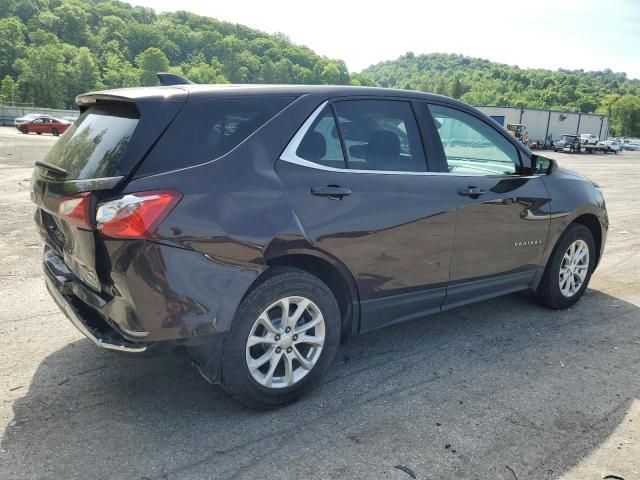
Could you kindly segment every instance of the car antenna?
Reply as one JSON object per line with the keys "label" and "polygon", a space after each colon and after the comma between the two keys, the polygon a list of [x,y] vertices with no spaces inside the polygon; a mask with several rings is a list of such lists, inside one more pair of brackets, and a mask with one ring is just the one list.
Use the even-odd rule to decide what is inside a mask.
{"label": "car antenna", "polygon": [[195,83],[179,75],[171,73],[159,72],[156,74],[160,82],[160,85],[165,86],[180,85],[193,84]]}

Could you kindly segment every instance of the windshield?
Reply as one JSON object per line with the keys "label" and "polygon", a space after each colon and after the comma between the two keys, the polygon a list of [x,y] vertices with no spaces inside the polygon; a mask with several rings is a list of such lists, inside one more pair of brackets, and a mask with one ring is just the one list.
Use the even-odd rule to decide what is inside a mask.
{"label": "windshield", "polygon": [[138,113],[133,105],[123,104],[115,104],[106,106],[96,106],[88,108],[65,133],[49,152],[43,161],[49,164],[54,165],[67,171],[66,180],[99,178],[113,176],[116,171],[120,159],[138,123]]}

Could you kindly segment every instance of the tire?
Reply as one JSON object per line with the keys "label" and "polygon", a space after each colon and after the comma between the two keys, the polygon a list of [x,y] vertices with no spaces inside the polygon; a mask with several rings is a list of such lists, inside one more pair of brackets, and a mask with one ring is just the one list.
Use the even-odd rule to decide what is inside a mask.
{"label": "tire", "polygon": [[19,131],[24,134],[29,134],[29,132],[26,128],[22,127],[21,127]]}
{"label": "tire", "polygon": [[[231,396],[247,407],[264,410],[280,407],[296,400],[318,383],[332,362],[340,340],[341,324],[340,311],[336,300],[328,286],[316,277],[301,270],[285,267],[271,267],[245,297],[239,306],[223,350],[221,387]],[[290,298],[289,318],[293,318],[304,301],[311,302],[302,313],[302,318],[296,322],[290,334],[280,325],[282,309],[278,302]],[[296,339],[306,336],[293,334],[321,318],[324,324],[309,328],[306,332],[314,331],[308,338],[319,339],[324,335],[324,342],[320,345],[312,345]],[[269,338],[269,342],[259,342],[250,348],[248,341],[250,336],[254,339]],[[258,368],[250,369],[248,363],[253,361],[257,366],[263,358],[271,358]],[[303,368],[303,364],[297,360],[296,354],[301,355],[311,368]],[[271,318],[270,329],[259,318],[264,318],[265,313]],[[288,378],[285,364],[289,358],[289,373]],[[296,307],[291,313],[294,303]]]}
{"label": "tire", "polygon": [[60,135],[58,130],[55,128],[53,128],[51,133],[55,136],[56,136],[56,137]]}
{"label": "tire", "polygon": [[[536,291],[536,298],[542,304],[553,309],[563,309],[572,306],[582,297],[589,283],[595,264],[596,253],[593,237],[590,230],[582,224],[571,224],[561,237],[548,261],[542,280]],[[569,271],[566,276],[572,276],[576,284],[583,270],[584,275],[578,288],[572,294],[570,286],[561,282],[561,268],[572,262],[565,263],[565,254],[569,254],[568,249],[574,245],[588,248],[588,261],[577,266],[574,274]]]}
{"label": "tire", "polygon": [[41,132],[37,132],[36,131],[37,135],[41,135],[43,133]]}

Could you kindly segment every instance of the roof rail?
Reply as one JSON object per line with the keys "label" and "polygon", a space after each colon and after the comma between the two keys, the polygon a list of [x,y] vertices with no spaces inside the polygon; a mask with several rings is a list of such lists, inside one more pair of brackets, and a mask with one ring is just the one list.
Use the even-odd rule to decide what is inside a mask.
{"label": "roof rail", "polygon": [[195,83],[179,75],[171,73],[159,72],[156,74],[161,84],[159,85],[166,86],[192,84]]}

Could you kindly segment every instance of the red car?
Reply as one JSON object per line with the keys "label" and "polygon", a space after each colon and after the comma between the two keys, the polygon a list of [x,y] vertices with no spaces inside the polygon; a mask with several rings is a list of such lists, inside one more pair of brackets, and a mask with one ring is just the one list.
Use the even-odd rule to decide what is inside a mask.
{"label": "red car", "polygon": [[28,122],[23,123],[17,126],[18,130],[23,133],[26,134],[33,132],[39,135],[43,133],[49,133],[57,136],[65,132],[71,123],[63,120],[48,116],[40,116]]}

